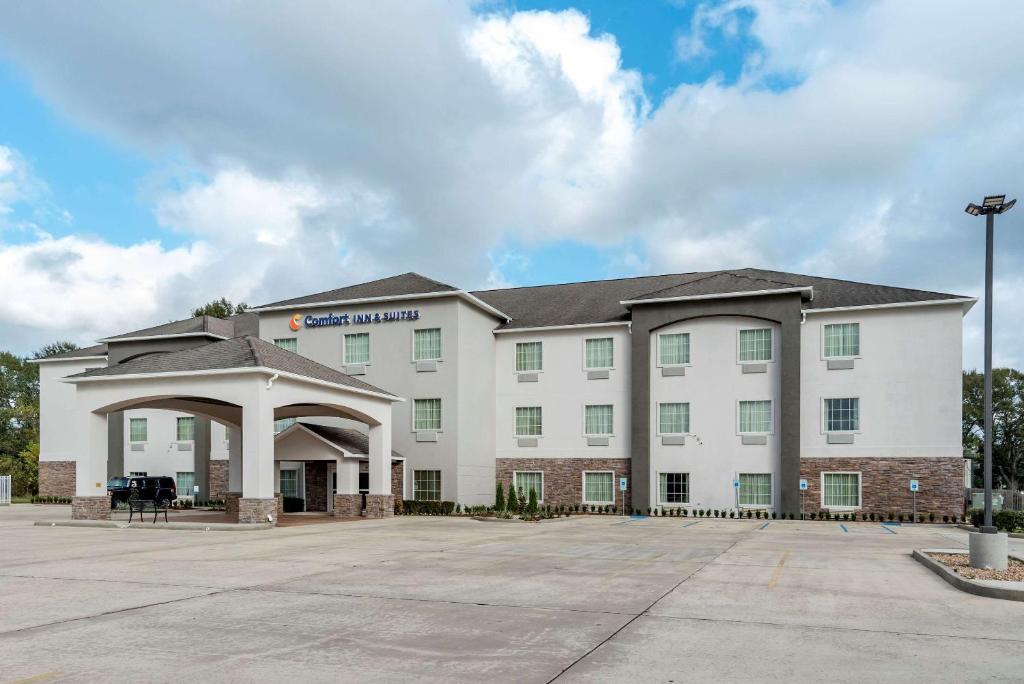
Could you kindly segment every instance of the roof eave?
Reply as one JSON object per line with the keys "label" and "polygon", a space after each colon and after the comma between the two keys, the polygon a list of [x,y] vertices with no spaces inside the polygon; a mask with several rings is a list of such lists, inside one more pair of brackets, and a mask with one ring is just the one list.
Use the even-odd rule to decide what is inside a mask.
{"label": "roof eave", "polygon": [[449,297],[459,297],[497,317],[507,321],[512,319],[507,315],[465,290],[449,290],[437,292],[415,293],[396,295],[335,300],[316,302],[297,302],[288,304],[261,306],[249,310],[258,313],[280,311],[289,311],[301,308],[321,308],[378,303],[393,301],[403,301]]}
{"label": "roof eave", "polygon": [[658,304],[716,299],[735,298],[796,293],[800,293],[802,298],[809,300],[813,300],[813,286],[801,286],[800,287],[784,288],[765,290],[732,292],[726,293],[715,293],[703,295],[695,295],[629,300],[625,300],[618,302],[628,309],[635,305]]}
{"label": "roof eave", "polygon": [[97,342],[110,344],[111,343],[145,341],[194,337],[205,337],[217,340],[226,340],[230,338],[213,333],[198,331],[196,332],[168,334],[127,337],[113,337],[97,340]]}
{"label": "roof eave", "polygon": [[105,355],[91,355],[87,356],[64,357],[60,358],[50,358],[28,359],[27,362],[31,364],[78,361],[95,360],[106,360],[109,358]]}
{"label": "roof eave", "polygon": [[809,309],[805,309],[804,313],[809,315],[814,314],[879,309],[908,308],[914,307],[944,305],[960,305],[965,315],[979,299],[975,297],[958,297],[952,298],[928,300],[886,303]]}

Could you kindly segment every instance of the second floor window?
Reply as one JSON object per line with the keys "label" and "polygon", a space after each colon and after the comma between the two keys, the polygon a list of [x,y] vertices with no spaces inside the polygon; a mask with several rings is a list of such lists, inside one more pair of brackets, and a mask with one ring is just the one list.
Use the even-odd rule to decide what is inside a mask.
{"label": "second floor window", "polygon": [[515,426],[516,436],[538,436],[542,435],[542,407],[516,407]]}
{"label": "second floor window", "polygon": [[441,356],[441,332],[440,328],[414,330],[414,361],[429,360],[440,360]]}
{"label": "second floor window", "polygon": [[195,438],[195,417],[178,417],[176,423],[177,441],[193,441]]}
{"label": "second floor window", "polygon": [[370,356],[369,333],[344,334],[344,364],[364,364],[369,362]]}
{"label": "second floor window", "polygon": [[665,334],[659,335],[659,361],[662,366],[690,364],[690,337],[689,333],[681,333],[679,334]]}
{"label": "second floor window", "polygon": [[759,329],[739,330],[739,362],[763,362],[772,360],[772,330],[768,328]]}
{"label": "second floor window", "polygon": [[690,429],[689,410],[689,403],[663,403],[659,405],[659,434],[683,434],[688,433]]}
{"label": "second floor window", "polygon": [[291,337],[293,338],[280,338],[274,339],[274,344],[281,348],[294,353],[297,353],[297,338]]}
{"label": "second floor window", "polygon": [[145,418],[130,418],[129,425],[130,442],[146,442],[148,439],[148,420]]}
{"label": "second floor window", "polygon": [[516,372],[524,372],[541,371],[543,366],[542,351],[542,342],[523,342],[516,344]]}
{"label": "second floor window", "polygon": [[418,399],[414,400],[414,430],[424,430],[437,431],[441,430],[441,399],[437,398],[430,399]]}
{"label": "second floor window", "polygon": [[612,368],[613,364],[613,338],[585,339],[585,369],[603,369]]}
{"label": "second floor window", "polygon": [[739,433],[744,434],[764,434],[772,432],[772,402],[768,400],[760,400],[758,401],[740,401],[739,406]]}
{"label": "second floor window", "polygon": [[586,405],[584,417],[586,435],[611,435],[613,431],[613,409],[612,405]]}
{"label": "second floor window", "polygon": [[859,430],[859,398],[835,398],[825,400],[824,412],[825,416],[825,432],[851,432]]}
{"label": "second floor window", "polygon": [[859,323],[844,323],[842,324],[829,324],[824,326],[824,357],[829,358],[855,357],[860,355],[859,342]]}

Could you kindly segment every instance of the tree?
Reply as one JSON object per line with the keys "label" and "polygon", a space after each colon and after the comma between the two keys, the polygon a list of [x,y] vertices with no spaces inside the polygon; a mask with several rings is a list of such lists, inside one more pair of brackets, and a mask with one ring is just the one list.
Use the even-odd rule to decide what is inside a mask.
{"label": "tree", "polygon": [[[1018,491],[1024,483],[1024,374],[1014,369],[1000,368],[993,370],[993,485]],[[975,468],[975,484],[981,487],[984,432],[983,374],[976,371],[964,372],[963,382],[962,433],[965,458],[970,458],[978,463],[979,467]]]}
{"label": "tree", "polygon": [[79,345],[69,341],[59,341],[43,345],[40,349],[33,353],[32,359],[38,359],[80,349]]}
{"label": "tree", "polygon": [[223,318],[246,312],[250,307],[245,303],[241,302],[236,305],[224,297],[219,298],[221,299],[211,301],[199,307],[192,310],[191,316],[196,317],[204,315],[208,315]]}
{"label": "tree", "polygon": [[495,507],[495,512],[499,513],[505,511],[506,505],[503,489],[501,482],[496,482]]}
{"label": "tree", "polygon": [[511,514],[518,513],[520,507],[517,493],[513,482],[509,482],[508,493],[506,503],[506,510]]}
{"label": "tree", "polygon": [[534,487],[530,487],[528,500],[527,511],[532,517],[538,514],[538,499],[536,490]]}

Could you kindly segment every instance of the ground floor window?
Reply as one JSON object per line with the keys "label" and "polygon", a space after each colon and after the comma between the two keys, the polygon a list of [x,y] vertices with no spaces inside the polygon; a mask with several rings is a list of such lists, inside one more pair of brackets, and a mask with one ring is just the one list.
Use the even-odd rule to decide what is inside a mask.
{"label": "ground floor window", "polygon": [[441,500],[441,470],[414,470],[414,478],[413,499],[419,501],[437,501]]}
{"label": "ground floor window", "polygon": [[175,480],[176,482],[177,492],[179,495],[190,496],[193,494],[193,488],[195,483],[194,472],[177,472]]}
{"label": "ground floor window", "polygon": [[659,504],[684,504],[689,503],[688,490],[688,473],[659,473]]}
{"label": "ground floor window", "polygon": [[827,508],[857,508],[861,507],[860,473],[822,473],[822,493],[823,505]]}
{"label": "ground floor window", "polygon": [[283,497],[296,498],[299,496],[298,481],[298,471],[294,469],[283,470],[283,468],[280,472],[280,492]]}
{"label": "ground floor window", "polygon": [[584,503],[593,504],[610,504],[614,503],[613,483],[614,475],[612,472],[583,472],[584,484],[583,499]]}
{"label": "ground floor window", "polygon": [[772,489],[771,474],[760,474],[740,473],[739,478],[739,505],[744,506],[754,506],[767,507],[772,505]]}
{"label": "ground floor window", "polygon": [[514,480],[516,491],[528,501],[531,488],[536,492],[538,501],[543,501],[543,473],[539,471],[514,472]]}

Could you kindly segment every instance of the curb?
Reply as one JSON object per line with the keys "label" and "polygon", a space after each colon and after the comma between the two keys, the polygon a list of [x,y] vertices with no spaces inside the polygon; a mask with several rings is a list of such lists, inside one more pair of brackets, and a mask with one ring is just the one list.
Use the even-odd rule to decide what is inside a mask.
{"label": "curb", "polygon": [[[1019,589],[1004,587],[999,587],[982,584],[978,581],[962,577],[945,566],[927,555],[927,551],[939,552],[943,550],[933,549],[920,550],[916,549],[911,554],[913,558],[957,589],[965,592],[984,597],[1015,601],[1024,601],[1024,585]],[[1011,558],[1018,560],[1024,560],[1013,554],[1009,554]]]}
{"label": "curb", "polygon": [[470,519],[481,522],[504,523],[527,523],[531,524],[536,523],[544,523],[555,522],[561,520],[568,520],[572,517],[562,517],[530,521],[514,518],[500,518],[492,516],[470,516]]}
{"label": "curb", "polygon": [[[980,530],[976,527],[966,524],[959,524],[956,526],[960,529],[970,532],[979,532]],[[1024,533],[1008,532],[1008,537],[1020,539],[1024,539]]]}
{"label": "curb", "polygon": [[36,521],[33,526],[46,527],[67,527],[117,529],[151,529],[197,531],[203,532],[210,531],[243,531],[272,529],[273,525],[266,523],[189,523],[185,522],[165,523],[144,523],[96,520],[65,520],[63,521]]}

